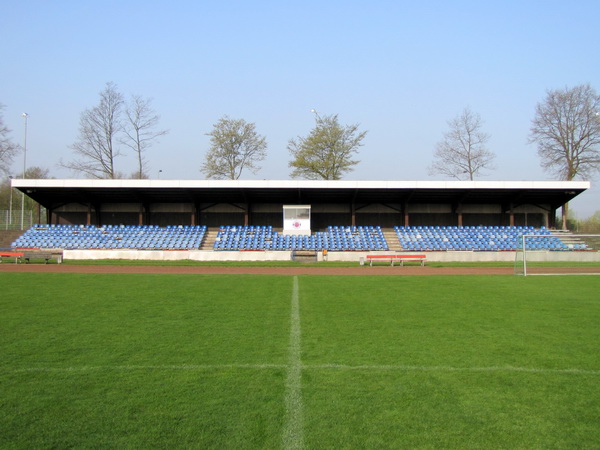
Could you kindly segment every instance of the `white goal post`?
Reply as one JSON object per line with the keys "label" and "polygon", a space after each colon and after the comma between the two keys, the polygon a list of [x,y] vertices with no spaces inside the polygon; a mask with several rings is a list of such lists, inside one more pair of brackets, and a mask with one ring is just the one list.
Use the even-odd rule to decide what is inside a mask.
{"label": "white goal post", "polygon": [[[571,274],[600,274],[600,234],[548,234],[528,234],[520,236],[517,245],[514,268],[515,274],[526,276],[536,274],[550,275]],[[533,265],[536,270],[530,270]]]}

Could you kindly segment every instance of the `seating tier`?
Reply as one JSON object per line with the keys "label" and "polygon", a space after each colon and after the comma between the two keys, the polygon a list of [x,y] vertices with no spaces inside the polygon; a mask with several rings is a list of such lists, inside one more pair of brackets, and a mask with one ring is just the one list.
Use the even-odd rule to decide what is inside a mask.
{"label": "seating tier", "polygon": [[250,250],[274,250],[357,251],[387,250],[388,246],[380,227],[375,226],[342,227],[330,226],[326,232],[320,232],[310,235],[284,235],[272,230],[272,226],[222,226],[218,234],[213,249],[222,251],[231,250],[237,251]]}
{"label": "seating tier", "polygon": [[[11,245],[12,248],[115,249],[164,250],[186,250],[199,249],[207,231],[207,226],[168,226],[164,228],[153,225],[128,226],[122,225],[108,225],[100,227],[84,225],[34,225]],[[586,250],[586,244],[567,245],[544,228],[522,227],[412,227],[395,226],[394,230],[403,251],[515,251],[522,245],[521,236],[525,234],[540,235],[545,237],[532,237],[527,240],[527,250]],[[390,250],[380,226],[331,226],[325,231],[309,235],[286,235],[275,232],[271,226],[221,226],[212,249],[219,251],[233,251],[264,250],[365,251]]]}
{"label": "seating tier", "polygon": [[537,237],[527,238],[527,250],[585,250],[585,244],[577,245],[577,248],[567,246],[559,238],[552,236],[550,231],[543,227],[538,229],[531,227],[505,227],[497,226],[487,227],[483,226],[477,227],[404,227],[398,226],[394,228],[399,241],[404,250],[415,251],[442,251],[446,250],[457,251],[465,250],[494,251],[515,251],[522,246],[521,237],[525,234],[551,236],[547,237]]}
{"label": "seating tier", "polygon": [[169,226],[165,228],[149,225],[132,226],[120,225],[108,225],[100,227],[85,225],[35,225],[10,245],[14,248],[52,248],[75,249],[130,249],[153,250],[188,250],[200,248],[207,229],[207,226]]}

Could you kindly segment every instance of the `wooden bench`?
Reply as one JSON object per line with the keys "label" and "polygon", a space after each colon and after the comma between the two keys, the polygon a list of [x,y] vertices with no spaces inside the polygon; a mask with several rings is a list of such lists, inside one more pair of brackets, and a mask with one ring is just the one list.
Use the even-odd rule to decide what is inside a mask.
{"label": "wooden bench", "polygon": [[374,254],[372,255],[367,255],[366,257],[370,264],[368,265],[372,266],[374,260],[381,261],[390,261],[393,267],[395,261],[400,261],[402,267],[405,261],[417,261],[421,262],[421,266],[424,266],[426,259],[426,255],[422,254]]}
{"label": "wooden bench", "polygon": [[51,259],[56,259],[59,264],[61,262],[61,258],[59,254],[55,254],[48,252],[25,252],[22,258],[26,263],[30,263],[32,259],[33,260],[38,259],[43,259],[46,265]]}
{"label": "wooden bench", "polygon": [[1,262],[3,258],[14,258],[15,260],[15,264],[19,262],[20,259],[24,256],[24,252],[6,252],[2,251],[1,253],[0,251],[0,262]]}

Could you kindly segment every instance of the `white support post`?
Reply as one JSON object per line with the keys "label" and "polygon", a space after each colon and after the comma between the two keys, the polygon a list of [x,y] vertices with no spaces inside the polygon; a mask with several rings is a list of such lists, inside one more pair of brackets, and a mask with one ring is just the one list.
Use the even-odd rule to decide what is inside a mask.
{"label": "white support post", "polygon": [[523,235],[522,238],[523,258],[523,264],[524,276],[527,276],[527,270],[526,247],[526,235]]}

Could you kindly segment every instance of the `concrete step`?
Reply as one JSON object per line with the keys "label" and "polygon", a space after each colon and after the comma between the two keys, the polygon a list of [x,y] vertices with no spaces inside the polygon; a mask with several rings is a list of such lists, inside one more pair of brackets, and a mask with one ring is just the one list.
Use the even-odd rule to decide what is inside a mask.
{"label": "concrete step", "polygon": [[8,249],[15,240],[25,232],[20,230],[0,230],[0,249]]}
{"label": "concrete step", "polygon": [[564,244],[568,246],[579,244],[585,244],[587,247],[587,249],[594,250],[600,250],[600,238],[596,238],[593,236],[580,236],[571,232],[562,230],[556,230],[551,232],[551,234],[559,239]]}
{"label": "concrete step", "polygon": [[212,250],[218,234],[218,230],[217,229],[213,230],[207,230],[204,237],[204,238],[200,247],[200,250]]}
{"label": "concrete step", "polygon": [[390,251],[402,251],[403,249],[394,230],[382,230]]}

